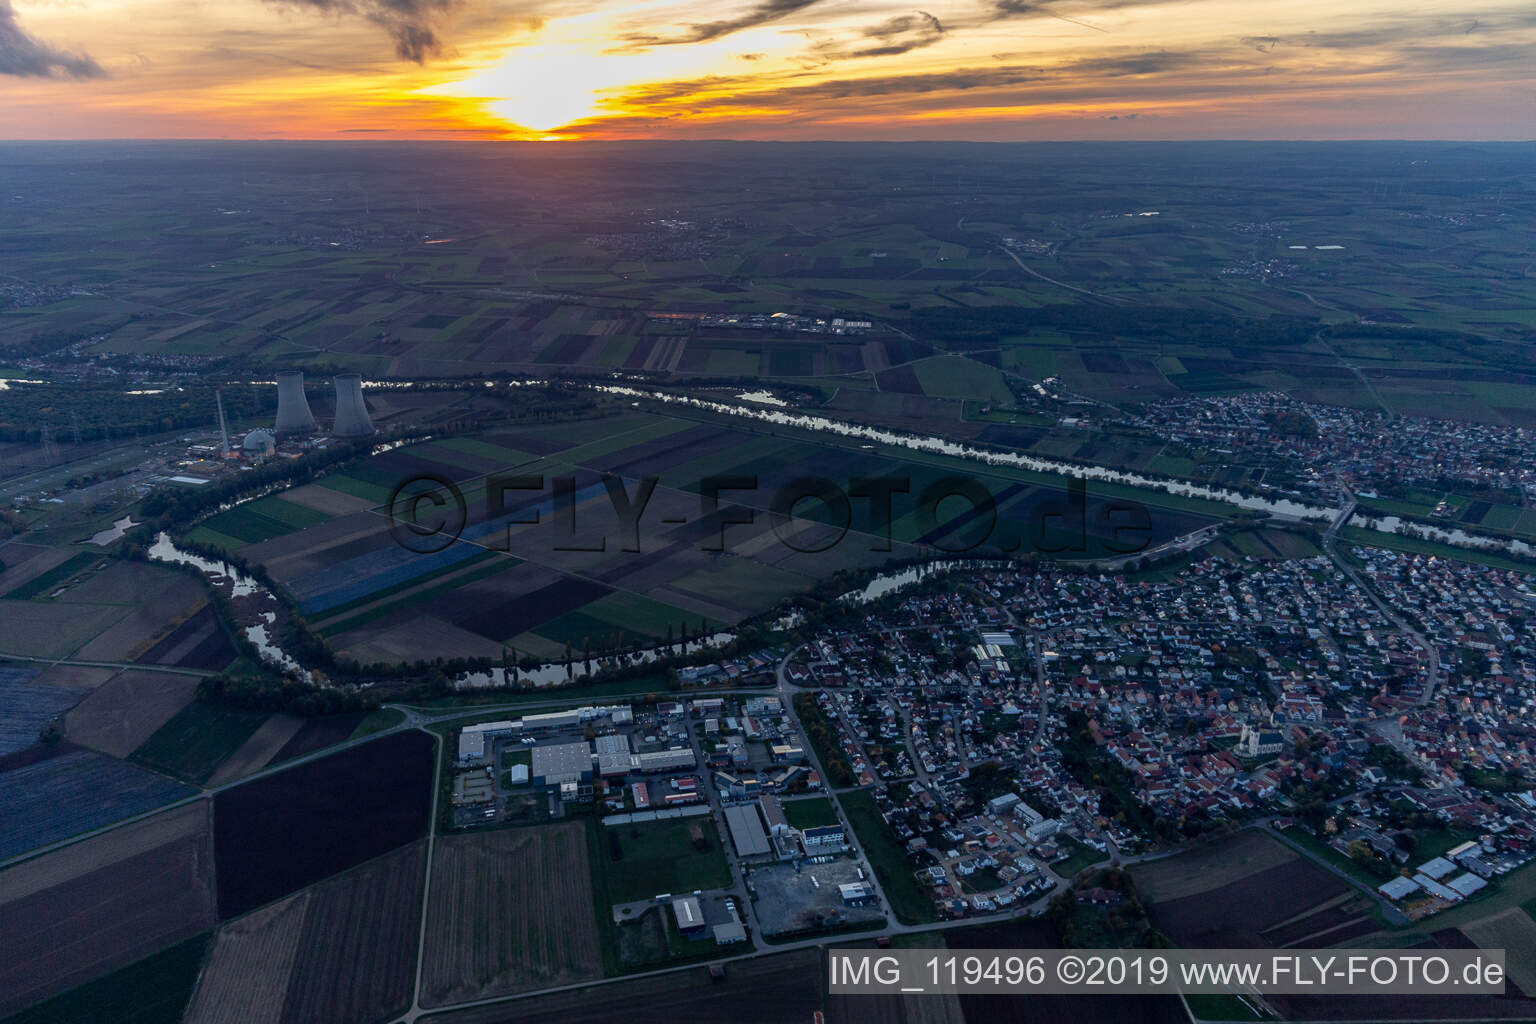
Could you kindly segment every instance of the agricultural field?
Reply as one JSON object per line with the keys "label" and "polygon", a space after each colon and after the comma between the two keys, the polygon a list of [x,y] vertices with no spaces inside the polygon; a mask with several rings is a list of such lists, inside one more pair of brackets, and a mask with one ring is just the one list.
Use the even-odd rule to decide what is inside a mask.
{"label": "agricultural field", "polygon": [[433,770],[433,739],[419,731],[392,735],[222,791],[215,796],[215,846],[220,920],[230,919],[423,837],[428,826]]}
{"label": "agricultural field", "polygon": [[184,1019],[189,1024],[281,1024],[288,980],[291,974],[309,900],[309,893],[300,893],[227,923],[218,930],[208,962],[202,970]]}
{"label": "agricultural field", "polygon": [[211,942],[211,934],[205,933],[186,940],[95,980],[69,990],[6,1019],[6,1024],[72,1024],[77,1021],[120,1022],[127,1024],[178,1024],[182,1021],[205,954]]}
{"label": "agricultural field", "polygon": [[[378,510],[360,510],[244,548],[242,554],[270,571],[340,657],[364,664],[434,657],[500,657],[504,647],[548,659],[587,649],[596,652],[737,624],[814,585],[832,571],[867,569],[918,553],[920,546],[959,549],[985,539],[958,500],[929,515],[916,507],[925,490],[957,472],[977,476],[998,504],[994,544],[1101,553],[1105,504],[1122,497],[1112,488],[1097,488],[1087,503],[1081,536],[1045,532],[1041,517],[1064,500],[1059,477],[1005,471],[983,471],[968,463],[876,453],[807,436],[779,436],[690,411],[689,417],[634,412],[588,423],[507,429],[404,447],[348,464],[310,487],[365,480],[384,496],[400,482],[427,473],[451,480],[463,492],[467,518],[459,541],[427,555],[397,546]],[[858,477],[910,477],[910,492],[893,500],[892,543],[871,501],[852,501],[850,531],[841,540],[831,512],[815,501],[799,502],[793,521],[773,516],[774,496],[799,478],[824,477],[847,487]],[[645,476],[660,478],[636,529],[623,530],[599,476],[604,473],[619,476],[632,497]],[[486,476],[511,470],[543,479],[544,490],[507,491],[498,510],[487,510]],[[1152,544],[1208,521],[1165,502],[1151,518]],[[718,513],[702,507],[701,481],[712,476],[756,478],[756,490],[724,493]],[[553,481],[564,476],[575,478],[570,502],[555,502]]]}
{"label": "agricultural field", "polygon": [[[347,713],[302,719],[300,726],[270,760],[270,764],[276,764],[315,753],[351,739],[368,716],[364,713]],[[400,712],[391,712],[385,709],[386,714],[398,716]]]}
{"label": "agricultural field", "polygon": [[217,706],[194,700],[184,706],[132,751],[129,759],[151,769],[195,783],[204,783],[262,727],[268,718],[267,714]]}
{"label": "agricultural field", "polygon": [[1536,997],[1536,921],[1521,908],[1510,908],[1471,924],[1463,925],[1460,930],[1480,948],[1491,949],[1504,948],[1509,979],[1528,997]]}
{"label": "agricultural field", "polygon": [[69,749],[0,774],[0,861],[195,795],[195,790],[158,774],[88,750]]}
{"label": "agricultural field", "polygon": [[193,533],[191,539],[232,548],[272,539],[300,529],[318,525],[329,520],[332,516],[311,506],[288,500],[280,494],[268,496],[215,515],[203,521]]}
{"label": "agricultural field", "polygon": [[602,975],[596,914],[587,864],[587,839],[583,822],[566,823],[439,838],[434,852],[422,998],[424,1005],[435,1006],[593,979]]}
{"label": "agricultural field", "polygon": [[93,980],[209,929],[213,920],[209,802],[199,801],[82,841],[0,871],[0,943],[8,953],[0,962],[0,1015]]}
{"label": "agricultural field", "polygon": [[[591,373],[622,369],[701,376],[765,376],[838,382],[907,365],[947,346],[1031,379],[1059,373],[1070,389],[1111,401],[1278,385],[1358,403],[1378,401],[1343,361],[1367,374],[1381,399],[1406,411],[1438,404],[1509,422],[1530,422],[1535,388],[1518,342],[1534,311],[1523,281],[1522,154],[1506,147],[1331,147],[1325,155],[1283,144],[1150,150],[948,146],[939,175],[924,150],[891,151],[876,161],[854,151],[802,149],[765,167],[757,157],[704,143],[666,152],[631,146],[611,162],[552,152],[495,155],[465,151],[452,190],[437,190],[427,239],[414,200],[438,182],[443,160],[403,146],[357,176],[321,213],[293,202],[313,181],[281,157],[266,163],[268,178],[240,186],[254,212],[207,218],[228,193],[226,154],[184,151],[113,176],[71,156],[37,158],[65,217],[44,238],[22,231],[13,252],[18,277],[60,290],[58,301],[7,310],[0,320],[0,346],[46,347],[60,334],[87,340],[86,353],[209,356],[349,368],[372,375],[417,376],[536,370]],[[782,312],[873,321],[865,337],[703,326],[699,314]],[[1500,189],[1446,194],[1425,164],[1458,181],[1499,181]],[[112,295],[69,293],[85,274],[114,283]],[[380,395],[375,421],[386,420],[406,396]],[[1305,325],[1272,344],[1272,319]],[[638,188],[657,208],[612,202]],[[654,209],[675,209],[682,219],[661,230]],[[1334,330],[1333,352],[1310,338],[1321,327]],[[509,176],[529,184],[528,192],[507,194]],[[148,186],[176,180],[174,199]],[[1264,169],[1265,190],[1252,192],[1256,166]],[[100,237],[114,247],[82,255]],[[1104,296],[1091,305],[1070,288]]]}
{"label": "agricultural field", "polygon": [[220,927],[185,1016],[188,1024],[329,1024],[334,1021],[385,1022],[406,1008],[411,1000],[425,859],[425,841],[416,841]]}
{"label": "agricultural field", "polygon": [[[108,661],[163,660],[176,644],[161,646],[208,604],[206,594],[200,582],[178,571],[146,563],[115,560],[96,555],[76,555],[47,574],[46,585],[38,587],[44,576],[35,578],[0,601],[0,651],[23,656]],[[172,663],[180,662],[190,650],[179,651]],[[203,648],[198,657],[209,659],[210,648]]]}
{"label": "agricultural field", "polygon": [[1294,531],[1264,529],[1245,531],[1221,538],[1203,547],[1203,552],[1236,561],[1251,559],[1266,561],[1305,559],[1322,554],[1321,549],[1312,537]]}
{"label": "agricultural field", "polygon": [[195,676],[149,671],[125,670],[117,673],[90,692],[65,717],[66,735],[69,741],[115,757],[126,758],[145,743],[162,727],[192,702],[198,682]]}
{"label": "agricultural field", "polygon": [[1181,864],[1184,855],[1130,869],[1146,903],[1153,926],[1180,946],[1203,948],[1307,947],[1340,944],[1378,930],[1371,899],[1270,837],[1252,831],[1192,853],[1190,863]]}
{"label": "agricultural field", "polygon": [[645,1024],[675,1024],[679,1020],[729,1021],[735,1024],[782,1024],[786,1021],[809,1021],[823,1005],[825,953],[818,950],[805,950],[730,962],[722,980],[713,979],[706,968],[700,967],[583,989],[534,996],[509,1003],[447,1012],[432,1018],[435,1024],[604,1024],[616,1020]]}
{"label": "agricultural field", "polygon": [[216,672],[228,668],[238,655],[213,605],[208,604],[198,611],[186,617],[180,624],[135,658],[138,663]]}
{"label": "agricultural field", "polygon": [[226,759],[208,779],[209,786],[221,786],[251,774],[266,766],[296,735],[306,722],[302,717],[279,713],[270,716]]}
{"label": "agricultural field", "polygon": [[4,719],[0,719],[0,755],[22,750],[36,743],[42,727],[86,697],[89,691],[79,688],[40,684],[35,681],[41,672],[39,667],[10,667],[0,664],[0,707],[5,709]]}
{"label": "agricultural field", "polygon": [[[722,888],[731,885],[731,876],[714,822],[705,816],[600,828],[598,838],[600,847],[606,854],[596,866],[595,876],[603,880],[598,892],[600,904],[605,906],[648,899],[660,893]],[[698,829],[698,840],[692,835]]]}
{"label": "agricultural field", "polygon": [[[1028,998],[987,995],[961,995],[958,1000],[966,1023],[1001,1022],[1005,1024],[1050,1024],[1064,1019],[1087,1024],[1182,1024],[1190,1020],[1179,998],[1167,995],[1099,995],[1098,994],[1047,995]],[[956,953],[972,950],[1059,948],[1053,928],[1043,920],[1026,920],[950,930],[943,933],[943,944]]]}
{"label": "agricultural field", "polygon": [[[1536,1002],[1522,992],[1516,983],[1507,982],[1504,995],[1469,995],[1456,993],[1399,995],[1335,995],[1331,996],[1287,995],[1267,996],[1266,1000],[1284,1019],[1320,1021],[1336,1020],[1415,1021],[1422,1020],[1484,1022],[1504,1019],[1529,1020],[1536,1016]],[[1446,926],[1406,948],[1429,955],[1443,949],[1471,949],[1477,944],[1461,930]],[[1518,954],[1518,947],[1508,950],[1507,968],[1512,979]]]}

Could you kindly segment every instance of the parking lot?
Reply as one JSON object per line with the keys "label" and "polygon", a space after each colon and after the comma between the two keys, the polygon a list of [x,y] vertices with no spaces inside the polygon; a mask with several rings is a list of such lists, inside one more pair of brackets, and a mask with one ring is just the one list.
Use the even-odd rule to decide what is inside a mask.
{"label": "parking lot", "polygon": [[791,863],[779,863],[753,869],[748,879],[757,894],[756,912],[760,924],[766,934],[779,934],[835,924],[883,920],[884,914],[877,901],[865,906],[847,906],[839,893],[839,885],[861,882],[858,861],[847,857],[841,857],[819,864],[803,862],[798,874]]}

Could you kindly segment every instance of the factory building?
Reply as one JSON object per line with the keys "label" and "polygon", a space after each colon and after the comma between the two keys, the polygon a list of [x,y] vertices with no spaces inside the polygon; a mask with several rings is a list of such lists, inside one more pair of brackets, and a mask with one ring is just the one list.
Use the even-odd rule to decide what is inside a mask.
{"label": "factory building", "polygon": [[671,904],[679,933],[685,936],[701,934],[707,924],[698,898],[693,896],[675,898]]}
{"label": "factory building", "polygon": [[598,776],[604,778],[624,775],[633,770],[634,759],[630,749],[629,738],[623,735],[614,734],[596,737],[593,744],[596,758]]}
{"label": "factory building", "polygon": [[714,926],[713,933],[715,941],[718,945],[726,945],[744,943],[747,937],[744,927],[738,920]]}
{"label": "factory building", "polygon": [[770,853],[771,848],[755,805],[743,804],[724,808],[724,814],[733,843],[740,857],[760,856]]}
{"label": "factory building", "polygon": [[642,753],[634,757],[634,770],[641,772],[656,772],[673,771],[697,767],[697,761],[693,749],[684,747]]}
{"label": "factory building", "polygon": [[519,723],[515,720],[482,723],[466,726],[460,732],[457,756],[457,763],[464,766],[482,763],[486,760],[488,742],[498,737],[510,736],[519,731]]}
{"label": "factory building", "polygon": [[593,755],[587,742],[566,743],[535,746],[532,755],[532,782],[538,786],[553,786],[571,783],[590,782],[593,777]]}

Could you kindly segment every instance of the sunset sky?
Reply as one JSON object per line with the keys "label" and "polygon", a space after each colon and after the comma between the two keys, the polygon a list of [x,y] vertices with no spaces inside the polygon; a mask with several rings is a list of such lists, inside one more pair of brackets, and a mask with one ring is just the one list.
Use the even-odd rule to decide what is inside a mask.
{"label": "sunset sky", "polygon": [[1536,5],[1527,0],[1415,3],[1403,0],[944,0],[918,6],[874,0],[752,0],[717,2],[550,0],[0,0],[0,138],[562,138],[955,139],[1413,138],[1536,139]]}

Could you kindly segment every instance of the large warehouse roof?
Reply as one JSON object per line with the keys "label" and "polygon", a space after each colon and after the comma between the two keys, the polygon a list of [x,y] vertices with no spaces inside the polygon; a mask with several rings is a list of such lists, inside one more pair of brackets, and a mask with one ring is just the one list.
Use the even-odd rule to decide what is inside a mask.
{"label": "large warehouse roof", "polygon": [[724,812],[731,836],[739,856],[743,857],[766,854],[770,852],[767,836],[755,805],[747,804],[725,807]]}
{"label": "large warehouse roof", "polygon": [[592,752],[586,741],[572,743],[542,745],[534,747],[532,755],[532,774],[536,782],[547,785],[552,785],[568,781],[579,781],[584,774],[590,778],[593,768]]}

